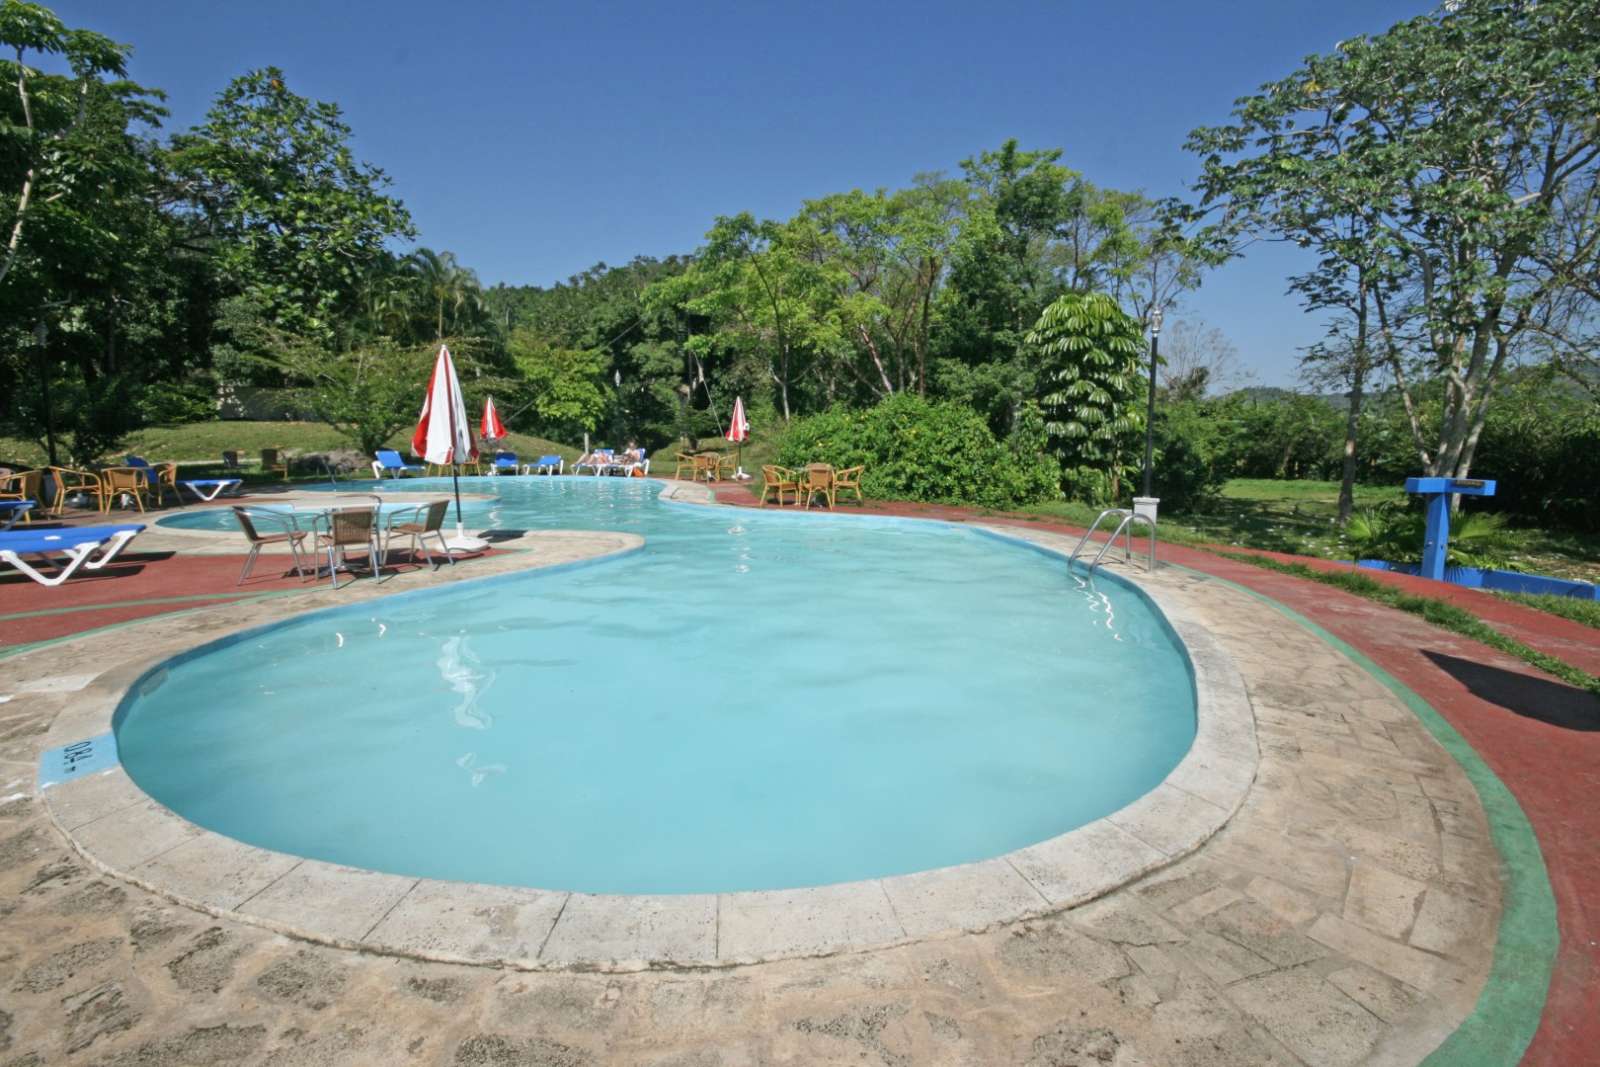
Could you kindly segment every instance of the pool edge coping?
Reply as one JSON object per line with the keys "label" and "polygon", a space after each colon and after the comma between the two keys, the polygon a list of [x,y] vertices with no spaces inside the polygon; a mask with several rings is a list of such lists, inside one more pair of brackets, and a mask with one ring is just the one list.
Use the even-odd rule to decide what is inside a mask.
{"label": "pool edge coping", "polygon": [[[989,859],[913,873],[801,889],[672,895],[587,894],[418,878],[354,868],[257,848],[194,825],[145,794],[121,767],[38,790],[52,823],[95,868],[195,910],[335,947],[436,961],[536,971],[722,967],[871,950],[971,933],[1076,907],[1184,858],[1209,840],[1241,807],[1255,778],[1259,757],[1252,706],[1237,667],[1199,619],[1160,589],[1124,572],[1115,576],[1155,604],[1192,667],[1196,699],[1196,734],[1189,750],[1161,783],[1119,810],[1063,834]],[[50,729],[47,744],[108,731],[127,693],[154,669],[206,647],[329,609],[316,607],[263,623],[244,623],[156,654],[133,656],[98,674],[90,685],[110,704],[98,726],[85,729],[78,714],[70,738]],[[675,503],[718,505],[702,486],[665,482],[659,497]],[[1060,558],[1063,552],[999,528],[965,525],[967,529]],[[119,862],[119,851],[140,840],[147,849]],[[220,871],[240,887],[229,895],[216,886]],[[534,574],[538,567],[463,581]],[[627,549],[578,562],[604,563]],[[375,599],[429,591],[420,589],[378,595]]]}

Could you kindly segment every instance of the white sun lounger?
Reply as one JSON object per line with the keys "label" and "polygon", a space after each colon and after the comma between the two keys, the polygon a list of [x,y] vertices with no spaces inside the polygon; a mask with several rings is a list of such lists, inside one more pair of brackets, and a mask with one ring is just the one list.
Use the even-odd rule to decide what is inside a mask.
{"label": "white sun lounger", "polygon": [[[143,525],[75,527],[21,532],[14,530],[0,532],[0,560],[9,564],[42,586],[59,586],[80,569],[97,570],[111,563],[125,546],[144,529]],[[34,556],[44,560],[65,555],[67,562],[53,574],[46,573],[24,560],[22,556]]]}

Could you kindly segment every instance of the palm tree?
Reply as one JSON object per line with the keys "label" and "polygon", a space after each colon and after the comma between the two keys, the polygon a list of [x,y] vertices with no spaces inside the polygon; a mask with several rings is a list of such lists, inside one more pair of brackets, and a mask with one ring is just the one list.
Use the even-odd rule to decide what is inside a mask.
{"label": "palm tree", "polygon": [[441,341],[445,338],[446,307],[450,308],[452,325],[456,323],[462,311],[480,312],[484,307],[481,287],[475,272],[460,265],[453,253],[420,248],[407,261],[414,283],[436,312],[436,340]]}
{"label": "palm tree", "polygon": [[410,339],[411,329],[418,294],[412,276],[410,261],[386,257],[362,277],[358,285],[358,314],[365,332],[405,341]]}

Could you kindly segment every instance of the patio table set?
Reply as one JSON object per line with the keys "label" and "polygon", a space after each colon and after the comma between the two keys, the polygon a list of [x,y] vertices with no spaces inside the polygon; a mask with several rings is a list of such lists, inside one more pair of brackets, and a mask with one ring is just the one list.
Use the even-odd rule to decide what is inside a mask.
{"label": "patio table set", "polygon": [[351,571],[350,554],[362,555],[373,578],[379,578],[397,538],[406,540],[410,554],[426,553],[431,566],[436,567],[434,546],[453,565],[456,559],[442,532],[450,500],[442,499],[420,504],[393,504],[374,496],[372,504],[316,507],[236,505],[231,508],[250,546],[236,585],[246,582],[261,551],[269,545],[287,545],[296,574],[303,579],[308,555],[313,579],[322,576],[324,556],[333,587],[338,588],[338,570]]}
{"label": "patio table set", "polygon": [[[242,484],[239,478],[179,479],[177,463],[152,464],[140,457],[129,455],[124,464],[91,471],[54,466],[33,470],[0,473],[0,504],[9,505],[11,521],[31,522],[34,513],[57,518],[64,516],[67,503],[92,504],[103,514],[119,503],[136,506],[142,513],[148,504],[163,505],[169,492],[181,505],[185,489],[199,502],[213,502],[220,494]],[[54,493],[47,503],[44,491],[48,480]]]}
{"label": "patio table set", "polygon": [[681,480],[687,476],[689,480],[713,482],[722,480],[736,471],[735,458],[719,452],[707,451],[690,453],[680,452],[676,454],[676,467],[674,477]]}
{"label": "patio table set", "polygon": [[820,497],[831,511],[841,495],[853,494],[857,504],[864,503],[861,487],[862,466],[837,469],[830,464],[814,463],[797,470],[775,465],[763,465],[763,482],[760,504],[764,507],[770,494],[774,496],[779,507],[784,506],[786,493],[795,506],[808,508]]}

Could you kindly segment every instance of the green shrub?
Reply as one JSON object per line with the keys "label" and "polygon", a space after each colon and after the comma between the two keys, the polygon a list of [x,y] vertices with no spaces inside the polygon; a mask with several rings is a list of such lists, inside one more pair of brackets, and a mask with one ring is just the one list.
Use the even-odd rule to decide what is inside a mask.
{"label": "green shrub", "polygon": [[841,467],[864,466],[863,491],[870,498],[924,501],[1008,508],[1056,496],[1058,476],[1052,460],[1043,454],[1043,422],[1036,412],[1025,412],[1015,433],[1005,442],[997,441],[980,415],[956,404],[930,402],[901,392],[866,410],[850,410],[840,407],[793,421],[779,444],[778,462],[791,468],[818,461]]}
{"label": "green shrub", "polygon": [[1224,462],[1225,443],[1221,422],[1209,412],[1204,402],[1186,401],[1164,405],[1158,403],[1155,430],[1155,460],[1153,466],[1153,491],[1162,502],[1162,510],[1180,512],[1190,510],[1218,492],[1227,478]]}
{"label": "green shrub", "polygon": [[[1345,538],[1356,551],[1358,558],[1387,560],[1398,563],[1420,563],[1427,519],[1422,513],[1391,504],[1353,514],[1345,531]],[[1489,569],[1514,570],[1501,516],[1482,512],[1461,512],[1451,518],[1446,565]]]}
{"label": "green shrub", "polygon": [[216,386],[208,375],[197,374],[189,379],[146,384],[138,390],[135,401],[137,420],[140,425],[168,425],[207,421],[217,418]]}

